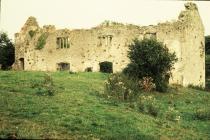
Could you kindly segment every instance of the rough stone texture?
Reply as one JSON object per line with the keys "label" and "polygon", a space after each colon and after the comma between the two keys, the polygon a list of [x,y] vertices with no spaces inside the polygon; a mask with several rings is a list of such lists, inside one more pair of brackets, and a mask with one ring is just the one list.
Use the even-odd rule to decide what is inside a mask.
{"label": "rough stone texture", "polygon": [[[142,39],[154,37],[165,44],[171,52],[175,52],[178,58],[178,62],[174,66],[175,68],[172,72],[172,76],[170,79],[170,83],[179,84],[187,87],[190,84],[205,87],[205,75],[204,28],[197,7],[194,3],[185,3],[185,10],[181,12],[177,20],[173,22],[160,23],[157,25],[140,27],[135,25],[125,25],[120,23],[110,22],[106,22],[96,27],[89,29],[77,29],[73,30],[63,29],[57,29],[52,25],[46,25],[40,28],[35,18],[30,16],[22,28],[20,32],[15,34],[15,52],[16,50],[15,63],[12,68],[19,70],[24,69],[24,70],[45,71],[56,71],[58,67],[58,63],[64,62],[70,64],[70,71],[85,71],[86,68],[91,67],[93,71],[99,71],[99,63],[105,61],[109,61],[113,63],[113,71],[116,72],[121,71],[129,62],[127,55],[128,47],[134,38]],[[39,50],[35,49],[37,43],[39,38],[43,33],[47,33],[48,36],[44,48]],[[67,42],[65,43],[69,44],[69,48],[58,48],[57,42],[58,38],[67,38],[62,40]],[[35,35],[31,37],[28,31],[34,31]]]}

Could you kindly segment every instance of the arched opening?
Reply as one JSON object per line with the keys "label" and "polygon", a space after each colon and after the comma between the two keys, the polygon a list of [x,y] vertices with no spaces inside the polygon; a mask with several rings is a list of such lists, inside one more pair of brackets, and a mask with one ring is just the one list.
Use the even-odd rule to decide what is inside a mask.
{"label": "arched opening", "polygon": [[90,67],[87,67],[85,70],[85,72],[92,72],[93,70],[92,69],[94,68]]}
{"label": "arched opening", "polygon": [[20,70],[24,70],[24,58],[20,58],[19,60],[20,64]]}
{"label": "arched opening", "polygon": [[109,73],[113,73],[113,63],[112,62],[104,61],[105,62],[100,62],[99,64],[100,68],[100,72]]}

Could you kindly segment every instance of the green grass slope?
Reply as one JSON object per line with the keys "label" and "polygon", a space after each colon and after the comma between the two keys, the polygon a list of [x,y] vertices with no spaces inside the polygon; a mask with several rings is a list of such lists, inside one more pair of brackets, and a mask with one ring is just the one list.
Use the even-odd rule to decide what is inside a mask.
{"label": "green grass slope", "polygon": [[104,89],[104,81],[108,75],[100,73],[86,73],[70,74],[66,72],[51,73],[57,92],[54,96],[41,96],[36,94],[36,90],[30,86],[35,81],[41,82],[44,76],[44,72],[26,72],[4,71],[0,71],[0,138],[46,138],[62,139],[60,138],[77,139],[102,139],[106,140],[111,139],[115,140],[150,139],[210,139],[210,120],[199,120],[194,118],[196,109],[201,108],[210,108],[210,93],[193,89],[180,88],[172,93],[165,94],[157,93],[151,93],[151,96],[155,97],[161,105],[161,114],[164,114],[168,107],[172,105],[181,113],[181,120],[177,122],[170,121],[161,116],[155,117],[141,113],[136,110],[129,107],[128,103],[117,102],[104,98],[99,94],[102,94]]}

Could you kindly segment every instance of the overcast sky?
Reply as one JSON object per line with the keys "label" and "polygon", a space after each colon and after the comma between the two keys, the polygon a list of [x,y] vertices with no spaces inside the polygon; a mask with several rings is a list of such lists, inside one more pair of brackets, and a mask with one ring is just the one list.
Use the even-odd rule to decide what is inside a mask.
{"label": "overcast sky", "polygon": [[[21,28],[29,16],[35,16],[40,26],[51,24],[55,25],[57,29],[58,28],[67,28],[71,29],[78,28],[88,28],[96,26],[105,20],[108,20],[125,23],[129,23],[139,25],[147,25],[156,24],[159,22],[170,21],[177,18],[182,9],[184,11],[184,1],[161,1],[155,0],[151,1],[145,0],[2,0],[1,30],[6,31],[9,35],[10,38],[14,38],[14,33],[19,32]],[[206,1],[196,1],[195,3],[198,5],[199,11],[203,21],[205,28],[205,35],[210,35],[210,2]]]}

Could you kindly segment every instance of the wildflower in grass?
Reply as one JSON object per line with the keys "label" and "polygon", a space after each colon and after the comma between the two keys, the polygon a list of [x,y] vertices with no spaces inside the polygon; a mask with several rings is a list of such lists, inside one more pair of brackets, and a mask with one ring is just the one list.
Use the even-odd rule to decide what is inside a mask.
{"label": "wildflower in grass", "polygon": [[139,84],[142,89],[146,92],[149,92],[156,88],[155,84],[153,83],[153,79],[150,77],[143,77],[143,79],[139,81]]}
{"label": "wildflower in grass", "polygon": [[168,110],[165,114],[166,119],[168,119],[168,120],[177,122],[180,121],[181,118],[180,113],[177,109],[176,111],[174,107],[171,107],[169,106]]}

